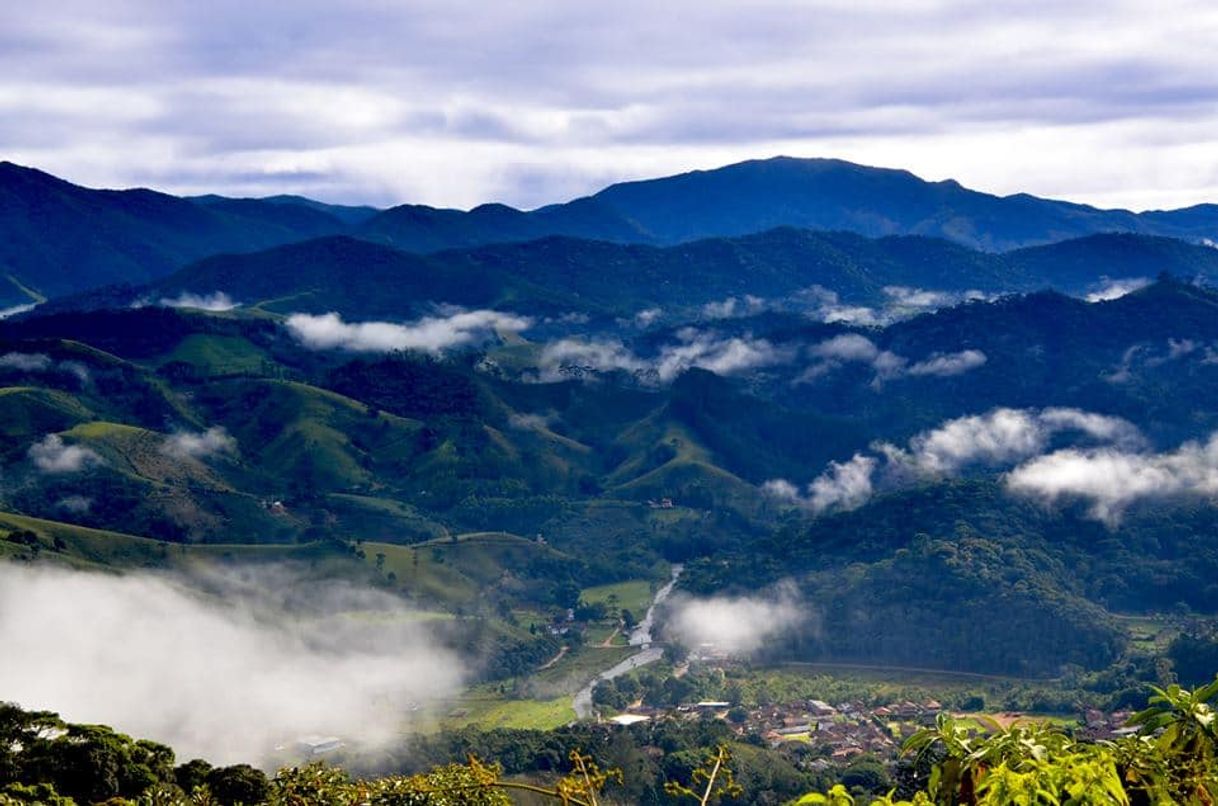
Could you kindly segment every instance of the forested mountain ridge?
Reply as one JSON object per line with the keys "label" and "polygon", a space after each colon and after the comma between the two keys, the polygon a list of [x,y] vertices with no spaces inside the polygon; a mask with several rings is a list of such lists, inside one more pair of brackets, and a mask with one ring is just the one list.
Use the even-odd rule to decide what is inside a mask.
{"label": "forested mountain ridge", "polygon": [[[968,190],[953,182],[926,182],[905,171],[872,168],[839,161],[779,157],[659,179],[615,184],[592,196],[527,212],[492,203],[464,212],[409,204],[380,211],[364,207],[328,205],[297,197],[229,199],[212,195],[182,198],[150,190],[91,190],[9,162],[0,165],[0,259],[6,281],[0,292],[0,305],[10,307],[116,283],[137,284],[157,279],[192,262],[218,254],[253,251],[321,236],[343,234],[418,254],[552,238],[666,246],[698,240],[741,237],[781,227],[823,231],[845,231],[869,237],[900,235],[939,238],[991,253],[1110,232],[1165,236],[1197,243],[1218,237],[1218,218],[1212,205],[1146,213],[1106,210],[1022,195],[999,197]],[[1084,252],[1074,273],[1058,275],[1061,282],[1095,281]],[[1016,271],[1001,291],[1027,290]]]}
{"label": "forested mountain ridge", "polygon": [[665,313],[669,322],[730,317],[763,310],[789,311],[832,321],[877,324],[888,318],[960,301],[1050,288],[1071,294],[1103,293],[1113,283],[1143,284],[1162,273],[1193,279],[1218,276],[1218,250],[1155,236],[1099,235],[996,255],[972,250],[935,237],[896,236],[873,239],[854,234],[784,228],[736,238],[715,238],[666,247],[616,244],[559,237],[417,255],[346,236],[330,236],[257,252],[210,257],[146,285],[113,287],[53,301],[46,311],[120,306],[164,299],[202,299],[222,293],[233,304],[256,305],[271,312],[336,312],[350,318],[408,319],[443,305],[500,309],[544,317],[589,316],[605,328],[647,309]]}
{"label": "forested mountain ridge", "polygon": [[191,261],[219,252],[248,251],[343,230],[347,224],[325,211],[304,206],[249,200],[201,203],[146,189],[116,191],[82,188],[37,170],[0,162],[0,264],[5,280],[0,289],[0,306],[31,301],[28,295],[9,283],[13,279],[44,296],[51,297],[117,282],[144,282],[166,274]]}

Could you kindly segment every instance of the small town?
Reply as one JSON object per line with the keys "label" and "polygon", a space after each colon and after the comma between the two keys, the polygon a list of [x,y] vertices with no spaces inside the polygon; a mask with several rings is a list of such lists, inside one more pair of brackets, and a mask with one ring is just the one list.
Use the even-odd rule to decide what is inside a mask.
{"label": "small town", "polygon": [[[931,699],[920,702],[905,700],[873,707],[857,701],[832,704],[816,699],[802,699],[785,703],[747,709],[735,707],[727,701],[700,701],[667,709],[636,705],[606,721],[621,725],[630,725],[654,719],[720,719],[731,723],[738,736],[759,735],[774,749],[797,742],[807,745],[817,757],[808,766],[813,769],[823,769],[830,765],[847,763],[857,756],[866,755],[890,761],[899,756],[904,741],[919,729],[934,725],[937,716],[946,710],[938,701]],[[1137,731],[1126,724],[1132,715],[1130,711],[1105,712],[1090,708],[1080,716],[1074,732],[1080,739],[1093,741],[1112,740],[1132,735]],[[1035,721],[1044,717],[1013,712],[984,715],[1003,727],[1022,720]],[[981,732],[987,732],[984,716],[965,713],[952,713],[956,718],[973,724]]]}

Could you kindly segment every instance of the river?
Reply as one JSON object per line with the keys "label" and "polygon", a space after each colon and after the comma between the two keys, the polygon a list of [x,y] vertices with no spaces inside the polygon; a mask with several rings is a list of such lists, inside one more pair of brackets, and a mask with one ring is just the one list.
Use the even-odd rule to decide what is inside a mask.
{"label": "river", "polygon": [[678,580],[683,569],[682,564],[673,564],[671,579],[657,591],[644,617],[629,635],[629,646],[642,647],[641,651],[628,657],[609,669],[600,673],[574,696],[573,707],[579,720],[592,717],[594,713],[592,697],[593,690],[597,683],[618,677],[642,666],[658,661],[663,655],[663,649],[651,646],[655,615],[658,606],[669,596]]}

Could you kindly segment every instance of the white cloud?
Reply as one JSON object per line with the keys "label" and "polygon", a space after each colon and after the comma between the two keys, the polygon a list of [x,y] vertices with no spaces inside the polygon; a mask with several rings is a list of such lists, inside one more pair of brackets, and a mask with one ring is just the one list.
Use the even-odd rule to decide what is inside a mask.
{"label": "white cloud", "polygon": [[310,349],[339,349],[357,352],[387,352],[395,350],[413,350],[435,354],[489,340],[498,332],[520,332],[532,326],[533,321],[528,317],[489,310],[455,312],[451,315],[425,317],[407,324],[378,321],[346,324],[336,312],[319,315],[296,313],[288,317],[286,324],[293,336]]}
{"label": "white cloud", "polygon": [[847,363],[852,362],[870,363],[876,359],[880,352],[879,348],[869,339],[857,334],[843,334],[820,343],[812,347],[809,351],[814,356],[828,360]]}
{"label": "white cloud", "polygon": [[1086,294],[1085,298],[1087,302],[1094,303],[1114,300],[1145,287],[1151,284],[1150,278],[1107,279],[1095,290]]}
{"label": "white cloud", "polygon": [[748,316],[756,314],[765,310],[767,306],[765,300],[759,297],[746,294],[739,298],[732,296],[721,301],[706,303],[702,308],[703,317],[709,319],[723,319]]}
{"label": "white cloud", "polygon": [[0,356],[0,369],[11,369],[28,372],[49,372],[58,370],[72,375],[79,379],[81,383],[87,383],[90,378],[89,370],[83,363],[76,361],[63,361],[55,362],[48,355],[41,353],[30,353],[10,352]]}
{"label": "white cloud", "polygon": [[591,340],[565,338],[547,344],[543,349],[538,362],[542,382],[555,382],[571,377],[581,377],[587,373],[609,372],[619,370],[635,373],[648,369],[647,363],[638,358],[619,339]]}
{"label": "white cloud", "polygon": [[1073,430],[1095,440],[1130,445],[1142,444],[1142,437],[1134,425],[1122,419],[1066,408],[1051,408],[1042,410],[999,408],[982,415],[963,417],[948,421],[937,428],[917,435],[910,440],[907,454],[916,468],[925,473],[951,475],[971,464],[1001,465],[1016,462],[1043,452],[1056,434]]}
{"label": "white cloud", "polygon": [[26,304],[21,304],[4,308],[0,308],[0,321],[34,309],[38,303],[28,303]]}
{"label": "white cloud", "polygon": [[634,318],[634,322],[636,326],[642,329],[648,328],[662,316],[663,312],[661,308],[655,307],[642,310],[635,314]]}
{"label": "white cloud", "polygon": [[850,363],[869,364],[875,373],[871,386],[878,390],[885,382],[905,376],[925,376],[946,377],[965,373],[985,364],[988,359],[983,352],[974,349],[945,354],[936,353],[924,360],[910,365],[907,358],[886,350],[882,350],[869,339],[858,334],[842,334],[810,347],[807,352],[815,361],[796,379],[795,383],[811,382]]}
{"label": "white cloud", "polygon": [[836,292],[818,285],[814,285],[797,293],[793,298],[806,315],[826,323],[839,323],[863,327],[882,327],[921,314],[975,300],[984,300],[994,298],[976,290],[962,291],[939,291],[903,286],[888,286],[881,289],[885,299],[879,307],[872,307],[843,303]]}
{"label": "white cloud", "polygon": [[863,306],[843,304],[837,292],[819,285],[813,285],[796,293],[793,298],[804,307],[806,314],[813,318],[826,323],[839,323],[864,327],[874,327],[883,324],[883,316],[873,308]]}
{"label": "white cloud", "polygon": [[905,166],[935,180],[950,177],[996,193],[1027,191],[1101,204],[1144,207],[1177,206],[1218,198],[1218,178],[1196,168],[1214,148],[1212,44],[1218,16],[1204,0],[1165,0],[1151,20],[1137,3],[984,4],[970,1],[867,4],[780,1],[746,5],[679,0],[659,11],[640,0],[600,5],[436,3],[329,5],[313,0],[261,8],[226,0],[199,6],[128,0],[99,4],[70,0],[47,8],[26,4],[8,13],[0,59],[0,149],[9,157],[102,186],[152,185],[181,191],[257,195],[289,191],[342,200],[418,201],[466,207],[492,198],[529,206],[587,192],[612,179],[650,176],[776,153],[840,157],[873,164]]}
{"label": "white cloud", "polygon": [[171,456],[179,458],[189,458],[202,459],[222,453],[235,453],[237,447],[236,440],[221,426],[213,426],[200,433],[180,432],[167,437],[162,446],[162,451]]}
{"label": "white cloud", "polygon": [[1012,491],[1037,497],[1052,503],[1064,498],[1077,498],[1090,502],[1089,514],[1112,527],[1116,526],[1127,508],[1138,500],[1188,495],[1209,497],[1218,494],[1218,434],[1214,434],[1206,443],[1186,442],[1175,451],[1163,453],[1137,453],[1116,448],[1066,449],[1033,459],[1011,471],[1006,478],[1007,487]]}
{"label": "white cloud", "polygon": [[30,447],[28,454],[39,471],[50,474],[60,474],[75,473],[104,463],[101,458],[94,450],[84,446],[66,444],[58,434],[50,434]]}
{"label": "white cloud", "polygon": [[1196,355],[1201,365],[1210,365],[1218,362],[1218,356],[1213,345],[1205,344],[1186,338],[1179,339],[1168,338],[1162,347],[1149,343],[1134,344],[1125,350],[1118,365],[1109,372],[1100,375],[1102,379],[1112,384],[1124,384],[1133,380],[1139,368],[1154,368]]}
{"label": "white cloud", "polygon": [[877,465],[877,459],[857,453],[852,459],[845,463],[831,462],[825,472],[808,485],[808,506],[815,512],[822,512],[831,508],[848,510],[856,508],[864,503],[871,495],[873,490],[872,475]]}
{"label": "white cloud", "polygon": [[684,332],[684,344],[664,346],[656,364],[661,381],[670,381],[688,369],[695,367],[702,368],[720,375],[728,375],[785,362],[791,359],[791,352],[776,347],[765,339],[755,339],[750,336],[723,339],[712,333]]}
{"label": "white cloud", "polygon": [[871,455],[855,454],[848,462],[831,462],[823,473],[807,485],[806,493],[786,479],[772,479],[765,482],[761,487],[763,493],[782,502],[805,508],[816,514],[831,510],[848,511],[863,505],[873,495],[874,483],[873,477],[880,461]]}
{"label": "white cloud", "polygon": [[882,351],[869,339],[858,334],[842,334],[808,348],[808,355],[816,361],[806,368],[804,372],[795,379],[795,383],[804,383],[811,382],[850,363],[870,364],[875,371],[877,384],[900,373],[906,362],[903,358],[887,351]]}
{"label": "white cloud", "polygon": [[643,379],[667,383],[691,368],[700,368],[722,375],[730,375],[753,369],[789,362],[794,356],[793,350],[776,346],[766,340],[745,336],[725,338],[715,333],[686,327],[677,333],[678,343],[663,345],[654,358],[646,359],[635,354],[618,339],[587,340],[568,338],[549,343],[543,349],[538,362],[541,381],[551,382],[598,372],[624,371],[636,374]]}
{"label": "white cloud", "polygon": [[873,455],[859,453],[847,462],[830,462],[824,472],[809,484],[805,493],[786,479],[773,479],[762,485],[763,492],[779,500],[807,508],[816,514],[831,510],[851,510],[864,504],[881,484],[891,487],[908,483],[913,478],[957,476],[969,466],[1008,467],[1044,453],[1058,435],[1069,434],[1119,451],[1138,451],[1147,443],[1137,427],[1123,419],[1070,408],[1024,409],[998,408],[986,413],[952,419],[931,430],[918,433],[902,448],[887,442],[872,445]]}
{"label": "white cloud", "polygon": [[970,349],[958,353],[942,354],[935,354],[923,361],[910,365],[905,371],[908,375],[921,376],[949,377],[962,374],[985,364],[987,360],[986,354],[978,350]]}
{"label": "white cloud", "polygon": [[10,352],[0,356],[0,368],[13,369],[29,372],[36,371],[45,371],[51,367],[52,361],[48,355],[40,353],[26,353]]}
{"label": "white cloud", "polygon": [[211,312],[222,312],[231,310],[239,306],[227,293],[218,291],[207,294],[199,294],[183,291],[178,296],[171,298],[161,298],[158,304],[168,307],[198,309]]}
{"label": "white cloud", "polygon": [[919,288],[900,286],[887,286],[881,290],[889,300],[886,309],[893,316],[902,311],[906,317],[920,312],[933,310],[954,305],[966,298],[983,298],[979,291],[959,293],[929,290]]}
{"label": "white cloud", "polygon": [[693,598],[680,596],[673,596],[670,615],[663,630],[691,650],[710,645],[716,649],[736,654],[749,654],[762,647],[768,639],[796,627],[806,620],[810,614],[806,606],[797,599],[794,591],[788,588],[780,588],[773,596]]}
{"label": "white cloud", "polygon": [[785,479],[772,479],[766,481],[761,485],[761,489],[764,494],[780,501],[791,503],[799,503],[802,499],[801,491],[796,485]]}
{"label": "white cloud", "polygon": [[336,735],[353,740],[375,742],[398,737],[410,721],[411,705],[454,693],[461,679],[463,664],[449,652],[393,596],[305,578],[294,571],[277,568],[246,569],[208,578],[204,586],[212,595],[201,595],[178,579],[142,573],[98,574],[0,564],[0,642],[6,648],[0,683],[5,698],[28,708],[56,710],[69,720],[106,723],[128,733],[169,743],[182,759],[202,756],[216,763],[259,762],[274,746],[310,734]]}

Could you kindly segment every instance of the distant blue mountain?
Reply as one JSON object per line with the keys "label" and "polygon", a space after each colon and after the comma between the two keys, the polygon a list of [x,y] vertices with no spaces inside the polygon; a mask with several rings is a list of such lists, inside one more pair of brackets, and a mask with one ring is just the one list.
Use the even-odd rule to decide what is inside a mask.
{"label": "distant blue mountain", "polygon": [[368,220],[356,233],[412,251],[427,251],[499,241],[529,240],[548,234],[626,242],[670,244],[702,238],[744,235],[783,226],[849,231],[869,236],[924,235],[945,238],[980,250],[1001,251],[1105,232],[1129,232],[1191,239],[1218,238],[1218,205],[1202,205],[1181,210],[1137,214],[1126,210],[1108,210],[1021,194],[1002,197],[970,190],[953,181],[927,182],[906,171],[866,167],[838,160],[778,157],[663,178],[617,184],[589,197],[524,213],[501,205],[479,207],[466,213],[414,206],[393,207]]}
{"label": "distant blue mountain", "polygon": [[50,297],[118,282],[139,283],[163,276],[185,264],[217,253],[249,251],[344,231],[350,225],[332,211],[299,203],[287,204],[278,201],[213,197],[186,199],[145,189],[115,191],[83,188],[37,170],[0,161],[0,307],[29,301],[30,297],[20,286]]}
{"label": "distant blue mountain", "polygon": [[[1192,240],[1218,240],[1218,204],[1137,214],[1021,195],[999,197],[966,189],[954,181],[927,182],[905,171],[871,168],[836,160],[776,158],[658,179],[613,185],[590,197],[527,212],[492,203],[463,212],[409,204],[381,211],[372,208],[329,205],[292,195],[246,200],[212,196],[181,198],[145,189],[115,191],[82,188],[37,170],[0,162],[0,309],[28,302],[38,296],[55,297],[119,283],[143,285],[208,256],[256,251],[325,236],[345,235],[419,254],[531,241],[552,237],[666,247],[699,239],[736,238],[782,227],[853,233],[866,236],[912,235],[946,239],[975,250],[998,252],[1112,231]],[[1080,277],[1106,273],[1090,265],[1079,267]],[[1094,249],[1084,247],[1079,259],[1095,261]]]}

